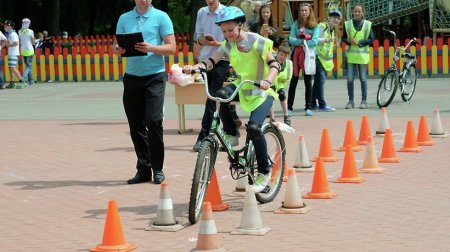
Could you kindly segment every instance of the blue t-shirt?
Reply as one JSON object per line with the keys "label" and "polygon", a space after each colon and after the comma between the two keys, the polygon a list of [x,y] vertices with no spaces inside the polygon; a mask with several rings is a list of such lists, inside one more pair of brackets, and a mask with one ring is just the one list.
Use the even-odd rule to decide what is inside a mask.
{"label": "blue t-shirt", "polygon": [[[155,8],[151,7],[145,14],[141,15],[134,9],[121,15],[117,23],[116,34],[133,33],[142,32],[144,41],[154,45],[162,45],[164,42],[163,37],[174,33],[172,21],[166,13]],[[137,76],[146,76],[166,71],[165,70],[164,56],[149,52],[147,56],[127,57],[126,73]]]}

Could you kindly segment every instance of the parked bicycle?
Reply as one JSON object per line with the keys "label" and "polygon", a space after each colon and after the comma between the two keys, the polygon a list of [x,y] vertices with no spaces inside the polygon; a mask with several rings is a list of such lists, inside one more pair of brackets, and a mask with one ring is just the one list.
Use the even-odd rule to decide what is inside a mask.
{"label": "parked bicycle", "polygon": [[[189,220],[193,225],[199,220],[201,209],[215,165],[219,147],[222,146],[227,154],[230,165],[229,168],[232,178],[236,180],[244,177],[248,177],[248,183],[252,186],[258,174],[253,142],[247,137],[244,146],[240,149],[233,149],[229,143],[225,140],[225,135],[219,124],[219,112],[221,103],[227,103],[232,101],[244,83],[251,83],[258,87],[258,83],[250,80],[245,80],[240,83],[230,97],[226,99],[214,97],[209,93],[207,76],[204,70],[199,70],[203,77],[206,93],[208,98],[216,102],[216,110],[214,113],[210,133],[202,142],[201,146],[197,159],[193,176],[189,205]],[[284,139],[281,131],[271,121],[263,124],[261,130],[267,142],[267,147],[269,158],[270,167],[272,171],[272,175],[271,180],[263,191],[255,194],[257,200],[261,203],[271,202],[276,196],[280,189],[284,172],[283,168],[284,166],[286,152]]]}
{"label": "parked bicycle", "polygon": [[[381,80],[378,88],[377,97],[377,104],[380,108],[389,106],[395,95],[398,88],[400,89],[400,94],[404,102],[410,101],[415,91],[417,78],[416,65],[416,56],[407,51],[412,43],[416,42],[416,38],[411,39],[405,47],[400,46],[400,47],[395,46],[396,34],[394,31],[384,29],[384,31],[388,32],[394,36],[394,44],[395,50],[391,65]],[[400,58],[400,52],[405,51],[401,56],[404,60],[403,63],[402,70],[398,69],[397,64]]]}

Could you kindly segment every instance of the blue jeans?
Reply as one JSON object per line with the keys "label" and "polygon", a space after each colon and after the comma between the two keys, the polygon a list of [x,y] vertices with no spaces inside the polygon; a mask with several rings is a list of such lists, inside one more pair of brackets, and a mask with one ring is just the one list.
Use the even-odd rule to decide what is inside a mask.
{"label": "blue jeans", "polygon": [[31,67],[33,60],[33,55],[29,56],[23,56],[23,58],[25,62],[25,67],[22,78],[28,80],[28,83],[33,82],[32,71],[32,65]]}
{"label": "blue jeans", "polygon": [[[258,168],[258,172],[266,175],[270,172],[269,159],[267,148],[267,143],[261,132],[260,132],[259,136],[255,137],[252,141],[253,141]],[[266,118],[273,103],[274,98],[268,95],[264,102],[251,112],[248,125],[252,123],[258,125],[260,129]],[[227,120],[230,124],[233,120],[232,114],[226,115],[224,114],[222,119],[225,125]],[[230,84],[227,88],[233,91],[236,89],[236,86]]]}
{"label": "blue jeans", "polygon": [[349,101],[354,101],[354,83],[356,68],[358,71],[358,73],[361,84],[362,101],[366,101],[367,99],[367,64],[359,64],[347,63],[347,87],[349,99]]}
{"label": "blue jeans", "polygon": [[0,55],[0,84],[4,84],[5,82],[5,81],[2,69],[4,62],[1,56],[1,52]]}
{"label": "blue jeans", "polygon": [[317,101],[319,105],[319,108],[324,108],[327,106],[325,101],[324,98],[324,88],[326,76],[326,73],[320,60],[316,57],[316,72],[314,78],[313,90],[312,95],[312,106],[315,106]]}

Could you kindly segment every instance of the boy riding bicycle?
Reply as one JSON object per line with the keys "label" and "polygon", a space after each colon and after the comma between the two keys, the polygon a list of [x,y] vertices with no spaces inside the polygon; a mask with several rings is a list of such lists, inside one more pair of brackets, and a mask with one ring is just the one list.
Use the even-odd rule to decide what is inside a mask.
{"label": "boy riding bicycle", "polygon": [[[253,80],[260,83],[259,89],[250,83],[245,83],[239,91],[239,100],[241,108],[245,111],[250,112],[250,117],[246,128],[248,137],[253,142],[258,166],[258,175],[253,186],[256,194],[263,191],[271,179],[271,173],[266,141],[261,132],[261,127],[272,105],[274,99],[278,97],[277,93],[270,88],[272,82],[276,82],[276,77],[281,68],[279,63],[275,60],[272,54],[273,41],[254,33],[243,31],[246,19],[243,11],[237,7],[231,6],[223,9],[217,17],[216,24],[219,25],[226,39],[222,43],[221,49],[210,58],[192,67],[188,65],[184,66],[184,71],[188,73],[194,69],[201,67],[210,70],[217,62],[223,58],[228,59],[235,70],[238,78],[229,85],[218,90],[215,95],[219,97],[226,98],[236,89],[236,85],[243,80]],[[233,117],[231,113],[228,114],[224,113],[221,119],[227,123],[233,123]]]}

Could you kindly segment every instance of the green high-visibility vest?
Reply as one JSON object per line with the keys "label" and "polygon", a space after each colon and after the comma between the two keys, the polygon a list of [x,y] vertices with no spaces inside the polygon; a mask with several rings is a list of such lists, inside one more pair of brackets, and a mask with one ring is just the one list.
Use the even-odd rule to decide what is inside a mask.
{"label": "green high-visibility vest", "polygon": [[[333,56],[334,40],[331,42],[326,42],[317,45],[317,54],[320,61],[323,67],[326,71],[330,71],[333,69],[334,65],[333,60]],[[330,32],[330,27],[329,27],[327,22],[323,22],[319,24],[318,23],[319,29],[323,30],[323,35],[325,39],[330,38],[334,38],[335,37],[334,30]]]}
{"label": "green high-visibility vest", "polygon": [[[348,63],[357,64],[368,64],[370,59],[369,54],[369,45],[362,47],[357,46],[359,45],[348,45],[346,52],[347,60]],[[363,19],[363,25],[360,31],[358,31],[354,28],[352,20],[350,20],[345,22],[345,28],[347,33],[347,37],[356,39],[358,41],[369,38],[372,22]]]}
{"label": "green high-visibility vest", "polygon": [[[269,68],[266,62],[266,60],[268,53],[272,53],[273,42],[259,35],[254,43],[251,50],[245,53],[239,51],[235,42],[230,42],[226,40],[222,42],[225,54],[229,55],[230,64],[234,69],[238,77],[232,84],[237,85],[243,80],[251,80],[259,82],[268,76]],[[264,102],[268,95],[270,95],[276,98],[279,96],[272,89],[264,90],[259,89],[250,83],[244,83],[239,92],[239,102],[241,107],[244,111],[251,112]],[[276,85],[276,78],[272,83],[272,85]]]}
{"label": "green high-visibility vest", "polygon": [[283,88],[285,88],[290,81],[292,77],[293,73],[293,63],[290,59],[286,59],[286,60],[283,64],[280,72],[278,73],[277,78],[276,91],[278,91]]}

